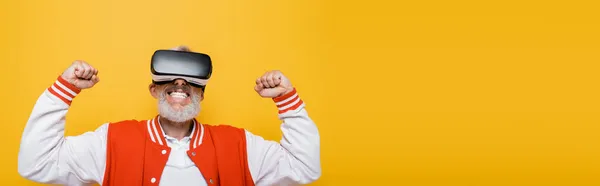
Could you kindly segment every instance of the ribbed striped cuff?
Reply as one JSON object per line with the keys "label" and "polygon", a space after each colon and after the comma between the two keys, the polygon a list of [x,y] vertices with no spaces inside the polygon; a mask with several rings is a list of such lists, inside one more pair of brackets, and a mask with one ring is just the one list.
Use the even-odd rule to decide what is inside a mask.
{"label": "ribbed striped cuff", "polygon": [[276,104],[279,110],[279,114],[281,114],[287,112],[291,110],[295,110],[303,104],[303,102],[299,97],[295,88],[292,91],[284,95],[274,98],[273,99],[273,100]]}
{"label": "ribbed striped cuff", "polygon": [[48,91],[66,103],[66,104],[71,105],[72,100],[82,91],[76,87],[68,82],[60,76],[59,76],[52,86],[48,88]]}

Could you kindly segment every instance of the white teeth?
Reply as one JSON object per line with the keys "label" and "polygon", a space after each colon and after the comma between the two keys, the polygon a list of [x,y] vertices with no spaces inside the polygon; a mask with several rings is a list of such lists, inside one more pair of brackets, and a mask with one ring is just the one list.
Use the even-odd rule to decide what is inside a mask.
{"label": "white teeth", "polygon": [[187,94],[186,93],[178,92],[174,92],[170,94],[171,97],[178,98],[187,98]]}

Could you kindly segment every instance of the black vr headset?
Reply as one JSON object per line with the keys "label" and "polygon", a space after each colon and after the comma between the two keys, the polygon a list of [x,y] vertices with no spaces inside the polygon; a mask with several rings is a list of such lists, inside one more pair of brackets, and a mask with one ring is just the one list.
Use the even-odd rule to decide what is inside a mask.
{"label": "black vr headset", "polygon": [[212,63],[210,57],[206,54],[186,51],[164,50],[158,50],[154,52],[151,61],[152,82],[156,84],[163,84],[172,82],[177,79],[182,79],[191,85],[200,88],[204,91],[206,85],[212,73]]}

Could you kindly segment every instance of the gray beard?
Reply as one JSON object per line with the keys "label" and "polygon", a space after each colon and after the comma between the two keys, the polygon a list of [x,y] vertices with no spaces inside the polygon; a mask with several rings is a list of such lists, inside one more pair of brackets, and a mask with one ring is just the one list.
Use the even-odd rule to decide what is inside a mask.
{"label": "gray beard", "polygon": [[164,92],[162,92],[158,100],[158,109],[160,116],[173,122],[184,122],[189,121],[195,118],[199,114],[201,107],[199,101],[199,95],[195,93],[191,93],[191,103],[183,107],[183,110],[179,111],[174,110],[168,102],[166,98],[167,94]]}

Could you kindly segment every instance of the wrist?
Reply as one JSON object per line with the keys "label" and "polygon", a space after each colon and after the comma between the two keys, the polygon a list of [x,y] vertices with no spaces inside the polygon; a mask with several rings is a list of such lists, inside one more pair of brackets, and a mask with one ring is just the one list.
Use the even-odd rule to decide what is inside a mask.
{"label": "wrist", "polygon": [[288,87],[290,88],[285,88],[286,91],[276,97],[282,97],[289,94],[293,91],[295,91],[294,87]]}
{"label": "wrist", "polygon": [[72,101],[81,91],[82,90],[76,87],[72,84],[67,81],[61,76],[59,76],[55,81],[53,85],[48,88],[48,91],[55,96],[67,104],[70,105]]}
{"label": "wrist", "polygon": [[279,110],[280,115],[281,114],[291,110],[295,110],[303,104],[303,102],[300,98],[295,88],[292,88],[292,89],[281,95],[277,97],[273,98],[273,100],[276,104]]}

